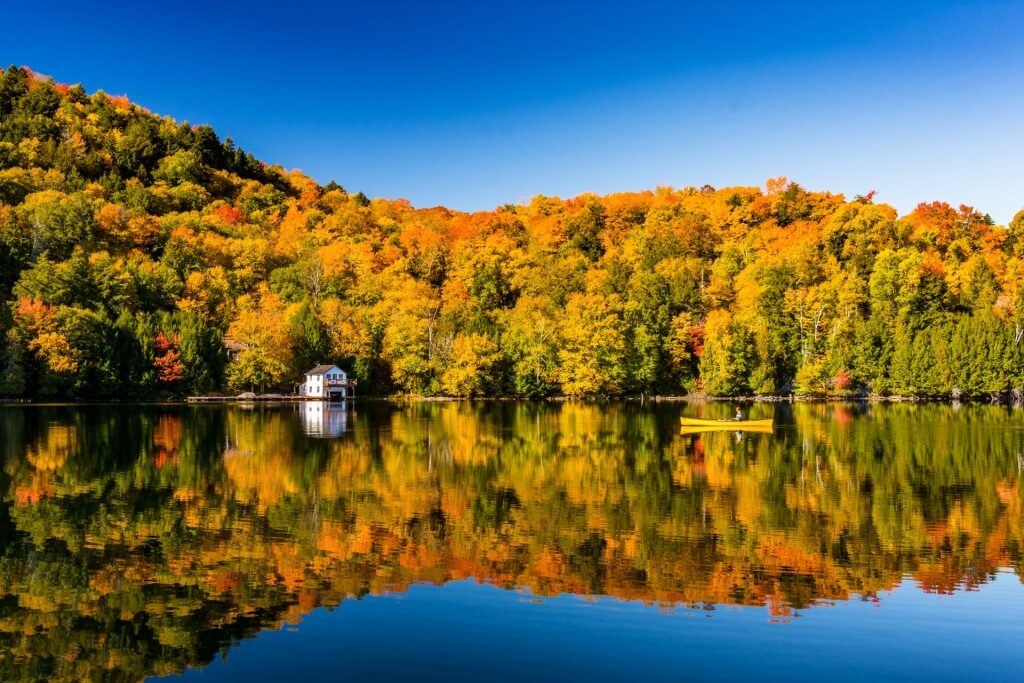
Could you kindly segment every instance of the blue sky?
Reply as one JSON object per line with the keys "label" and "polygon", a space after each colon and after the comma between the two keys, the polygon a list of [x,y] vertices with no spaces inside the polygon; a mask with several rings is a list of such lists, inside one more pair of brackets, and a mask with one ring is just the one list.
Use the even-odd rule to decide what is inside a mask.
{"label": "blue sky", "polygon": [[806,187],[855,194],[877,189],[879,198],[906,212],[921,200],[971,204],[1005,224],[1024,204],[1024,2],[643,2],[436,2],[283,3],[48,3],[5,6],[0,24],[0,61],[25,65],[62,81],[127,96],[155,112],[210,125],[259,157],[374,196],[406,197],[418,206],[445,205],[464,210],[488,209],[540,193],[559,196],[643,189],[663,185],[762,185],[767,177],[784,175]]}

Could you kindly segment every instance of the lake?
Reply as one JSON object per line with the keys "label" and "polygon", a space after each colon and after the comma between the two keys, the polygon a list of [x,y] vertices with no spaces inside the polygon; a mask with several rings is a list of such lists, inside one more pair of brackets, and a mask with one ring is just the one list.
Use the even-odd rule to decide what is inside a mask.
{"label": "lake", "polygon": [[751,418],[774,417],[775,433],[680,433],[680,416],[727,417],[736,405],[723,403],[357,402],[353,404],[174,406],[0,406],[0,442],[4,451],[0,511],[0,679],[5,680],[132,680],[165,675],[200,680],[638,680],[1021,680],[1024,675],[1024,474],[1024,411],[999,406],[890,404],[760,404],[744,406]]}

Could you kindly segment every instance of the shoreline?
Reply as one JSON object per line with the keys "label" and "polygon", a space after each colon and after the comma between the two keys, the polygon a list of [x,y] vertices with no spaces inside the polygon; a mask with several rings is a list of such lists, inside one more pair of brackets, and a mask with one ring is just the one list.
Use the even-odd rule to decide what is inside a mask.
{"label": "shoreline", "polygon": [[988,396],[953,398],[949,397],[887,396],[874,395],[841,397],[837,396],[760,395],[744,396],[651,395],[591,396],[577,397],[564,395],[532,398],[509,396],[487,397],[422,396],[406,395],[371,395],[351,397],[334,401],[329,401],[280,395],[266,395],[254,397],[218,396],[173,398],[149,400],[110,398],[101,400],[0,398],[0,406],[37,406],[166,405],[220,405],[239,404],[243,405],[274,404],[298,405],[309,402],[327,402],[341,405],[358,402],[407,403],[488,402],[554,403],[610,403],[614,402],[645,403],[691,403],[714,402],[755,403],[910,403],[959,405],[966,404],[1004,405],[1009,407],[1024,406],[1024,399],[1013,394]]}

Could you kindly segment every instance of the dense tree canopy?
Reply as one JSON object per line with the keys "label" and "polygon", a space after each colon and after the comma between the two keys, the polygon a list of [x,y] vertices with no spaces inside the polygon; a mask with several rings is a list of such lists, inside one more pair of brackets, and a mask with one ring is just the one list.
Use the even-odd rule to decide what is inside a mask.
{"label": "dense tree canopy", "polygon": [[[924,203],[905,216],[871,199],[808,191],[782,178],[754,187],[672,189],[561,199],[544,197],[479,213],[413,208],[404,200],[370,199],[258,161],[209,128],[158,117],[124,99],[55,83],[13,66],[0,76],[0,297],[0,394],[11,396],[133,397],[273,386],[296,380],[306,364],[327,358],[350,368],[368,393],[524,396],[657,393],[974,396],[1003,394],[1024,389],[1024,212],[1005,229],[971,207]],[[220,339],[227,333],[247,346],[236,363],[226,368]],[[182,367],[173,373],[161,368],[170,350]]]}

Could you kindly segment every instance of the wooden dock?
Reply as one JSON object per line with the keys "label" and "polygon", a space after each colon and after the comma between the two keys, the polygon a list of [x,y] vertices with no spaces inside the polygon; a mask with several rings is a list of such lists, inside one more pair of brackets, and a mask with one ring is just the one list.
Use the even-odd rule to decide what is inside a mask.
{"label": "wooden dock", "polygon": [[264,394],[254,395],[243,394],[236,396],[192,396],[186,397],[186,403],[240,403],[263,402],[295,402],[318,401],[328,401],[325,398],[310,396],[279,394]]}

